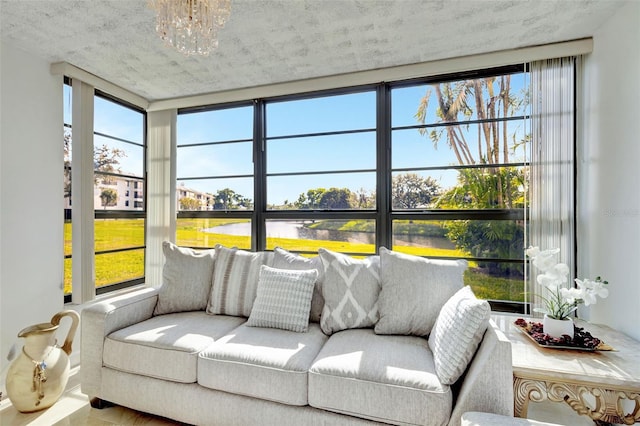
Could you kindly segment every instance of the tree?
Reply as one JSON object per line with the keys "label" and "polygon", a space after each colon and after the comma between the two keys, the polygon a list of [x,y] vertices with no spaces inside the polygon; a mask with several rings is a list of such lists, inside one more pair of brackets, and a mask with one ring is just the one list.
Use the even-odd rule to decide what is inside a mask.
{"label": "tree", "polygon": [[107,206],[115,206],[117,202],[118,196],[117,191],[111,188],[102,188],[102,190],[100,196],[102,204],[102,206],[106,209]]}
{"label": "tree", "polygon": [[415,173],[405,173],[393,177],[392,182],[392,204],[394,209],[411,209],[423,207],[424,208],[428,207],[434,199],[440,193],[441,189],[437,182],[430,177],[424,178]]}
{"label": "tree", "polygon": [[438,104],[434,113],[440,122],[460,122],[470,119],[475,113],[475,119],[479,120],[476,145],[472,147],[467,138],[470,133],[468,124],[461,124],[444,126],[428,132],[425,127],[418,130],[423,135],[428,134],[436,150],[441,139],[445,139],[447,144],[454,153],[459,165],[470,165],[487,164],[490,173],[497,175],[495,190],[498,204],[502,207],[514,201],[503,198],[508,195],[501,192],[503,187],[498,169],[495,165],[509,163],[511,149],[526,141],[514,141],[512,148],[508,145],[513,136],[508,133],[508,121],[496,122],[491,119],[513,116],[518,109],[529,101],[525,93],[519,97],[511,93],[511,75],[501,75],[503,76],[434,84],[420,101],[415,117],[419,123],[425,124],[431,95],[434,90]]}
{"label": "tree", "polygon": [[[126,157],[126,153],[123,150],[115,148],[110,148],[104,144],[101,147],[94,147],[93,157],[94,159],[94,171],[100,173],[113,173],[120,172],[119,163],[120,158]],[[63,137],[64,155],[64,197],[67,198],[71,197],[72,191],[72,166],[71,162],[72,142],[72,135],[71,131],[65,128]],[[112,179],[107,175],[103,175],[100,179],[103,183],[108,184],[112,183]],[[94,178],[94,184],[99,184],[99,179],[96,175]]]}
{"label": "tree", "polygon": [[181,210],[186,210],[191,211],[196,210],[200,210],[201,206],[202,205],[200,201],[192,197],[183,197],[179,199],[180,209]]}
{"label": "tree", "polygon": [[[527,138],[518,141],[508,133],[507,121],[497,122],[495,118],[513,116],[517,110],[528,102],[527,94],[517,97],[512,92],[510,75],[436,84],[422,98],[415,116],[419,123],[425,124],[432,90],[438,103],[435,113],[440,123],[463,122],[472,118],[479,120],[477,136],[469,131],[470,124],[459,124],[443,126],[427,132],[427,128],[421,128],[419,133],[428,135],[437,150],[439,141],[444,140],[453,152],[459,165],[485,165],[488,167],[459,169],[457,185],[438,197],[436,207],[447,209],[488,209],[497,208],[508,209],[525,207],[526,170],[509,165],[512,150],[527,142]],[[446,222],[447,236],[461,248],[480,258],[512,258],[524,250],[524,228],[522,223],[514,221],[485,220],[479,221],[459,220]],[[478,262],[479,266],[488,268],[490,272],[522,272],[510,264]],[[471,143],[467,138],[477,138],[475,143]]]}
{"label": "tree", "polygon": [[358,205],[357,196],[347,188],[337,188],[333,187],[328,189],[322,188],[309,189],[306,193],[300,194],[297,201],[293,204],[299,209],[319,209],[324,210],[349,209]]}
{"label": "tree", "polygon": [[214,209],[219,210],[224,210],[239,209],[243,208],[247,209],[252,208],[253,204],[251,199],[243,196],[237,193],[229,188],[225,188],[218,191],[214,197]]}

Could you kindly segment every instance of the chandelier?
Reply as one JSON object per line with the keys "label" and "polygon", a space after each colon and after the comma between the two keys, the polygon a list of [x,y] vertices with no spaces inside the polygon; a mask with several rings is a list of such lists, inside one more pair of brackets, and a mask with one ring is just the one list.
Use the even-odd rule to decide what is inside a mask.
{"label": "chandelier", "polygon": [[168,45],[172,46],[185,55],[200,55],[207,56],[210,52],[218,47],[217,35],[219,30],[223,28],[230,15],[231,9],[230,0],[148,0],[148,6],[157,12],[156,30],[161,39]]}

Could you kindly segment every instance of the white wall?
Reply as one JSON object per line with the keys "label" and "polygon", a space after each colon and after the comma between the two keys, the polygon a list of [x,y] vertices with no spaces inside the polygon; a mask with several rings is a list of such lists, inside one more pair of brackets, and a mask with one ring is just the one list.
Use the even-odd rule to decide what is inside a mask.
{"label": "white wall", "polygon": [[579,184],[578,215],[578,276],[594,278],[599,275],[608,280],[610,295],[583,313],[594,322],[606,324],[640,340],[640,239],[640,50],[637,45],[640,38],[640,2],[630,2],[600,28],[594,36],[594,51],[585,60],[585,86],[584,145],[579,146],[578,180]]}
{"label": "white wall", "polygon": [[62,77],[51,75],[47,62],[2,43],[1,47],[0,167],[0,372],[8,365],[7,354],[12,344],[18,341],[17,334],[21,329],[36,323],[48,322],[53,314],[63,309],[63,178]]}

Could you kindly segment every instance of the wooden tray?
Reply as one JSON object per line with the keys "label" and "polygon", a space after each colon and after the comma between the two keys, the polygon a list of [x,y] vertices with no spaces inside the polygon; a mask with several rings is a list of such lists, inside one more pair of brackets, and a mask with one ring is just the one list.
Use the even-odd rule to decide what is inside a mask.
{"label": "wooden tray", "polygon": [[551,343],[553,344],[541,343],[532,336],[532,328],[534,325],[542,327],[540,323],[527,322],[526,326],[514,323],[515,327],[531,340],[536,345],[543,348],[582,351],[588,352],[603,351],[616,351],[613,347],[605,343],[599,339],[600,343],[595,347],[589,347],[574,345],[570,345],[558,343],[559,344]]}

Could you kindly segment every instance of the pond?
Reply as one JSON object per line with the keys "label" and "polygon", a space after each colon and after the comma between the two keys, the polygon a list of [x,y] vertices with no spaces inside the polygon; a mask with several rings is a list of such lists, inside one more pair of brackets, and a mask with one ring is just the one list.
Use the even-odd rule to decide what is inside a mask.
{"label": "pond", "polygon": [[[312,240],[320,240],[337,241],[353,243],[375,244],[375,234],[371,232],[359,232],[334,230],[312,229],[304,225],[312,222],[308,221],[269,221],[266,228],[267,238],[301,239]],[[428,237],[408,234],[410,235],[394,235],[394,245],[426,247],[446,249],[455,249],[454,244],[446,238],[440,237]],[[242,223],[234,223],[203,229],[203,232],[228,235],[247,236],[251,235],[251,222],[244,222]]]}

